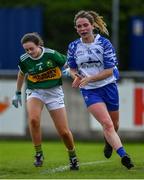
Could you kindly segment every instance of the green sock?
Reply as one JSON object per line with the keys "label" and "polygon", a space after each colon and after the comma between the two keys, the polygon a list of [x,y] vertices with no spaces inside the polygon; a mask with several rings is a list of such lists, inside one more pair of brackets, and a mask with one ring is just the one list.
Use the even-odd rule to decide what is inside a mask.
{"label": "green sock", "polygon": [[69,157],[73,157],[77,155],[76,154],[75,149],[71,150],[68,150]]}
{"label": "green sock", "polygon": [[36,154],[41,153],[39,154],[43,154],[41,145],[36,145],[35,148]]}

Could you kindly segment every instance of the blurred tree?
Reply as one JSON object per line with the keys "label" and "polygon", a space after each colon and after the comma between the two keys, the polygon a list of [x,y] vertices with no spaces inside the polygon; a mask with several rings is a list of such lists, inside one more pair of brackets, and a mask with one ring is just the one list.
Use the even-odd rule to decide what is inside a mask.
{"label": "blurred tree", "polygon": [[[73,41],[78,37],[74,28],[73,20],[75,15],[78,11],[83,9],[86,10],[93,10],[103,16],[105,21],[107,24],[111,39],[111,35],[112,29],[111,31],[112,17],[112,0],[30,0],[32,1],[27,0],[23,1],[24,0],[15,0],[11,1],[7,0],[0,0],[0,8],[9,7],[24,7],[41,6],[43,9],[43,26],[44,28],[43,37],[45,41],[45,45],[51,48],[57,49],[59,52],[66,53],[69,42]],[[128,70],[130,49],[129,48],[129,21],[130,17],[135,15],[139,16],[143,16],[144,8],[144,4],[143,0],[121,0],[120,5],[119,38],[119,64],[120,70]]]}

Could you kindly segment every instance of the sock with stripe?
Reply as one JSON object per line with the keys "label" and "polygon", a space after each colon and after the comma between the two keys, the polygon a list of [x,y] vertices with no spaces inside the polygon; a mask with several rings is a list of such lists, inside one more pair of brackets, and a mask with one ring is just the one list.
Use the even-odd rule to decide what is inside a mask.
{"label": "sock with stripe", "polygon": [[40,145],[36,145],[35,148],[36,154],[40,154],[38,153],[43,154],[41,143]]}
{"label": "sock with stripe", "polygon": [[116,152],[117,152],[117,153],[121,158],[125,156],[126,154],[126,152],[123,147],[119,147],[121,148],[118,148]]}
{"label": "sock with stripe", "polygon": [[69,157],[73,157],[77,155],[76,154],[75,149],[71,149],[73,150],[68,150]]}

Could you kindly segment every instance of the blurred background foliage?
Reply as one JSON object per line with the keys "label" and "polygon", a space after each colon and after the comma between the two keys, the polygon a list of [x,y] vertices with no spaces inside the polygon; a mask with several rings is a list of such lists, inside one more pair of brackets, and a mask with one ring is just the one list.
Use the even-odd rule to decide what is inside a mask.
{"label": "blurred background foliage", "polygon": [[[103,16],[105,21],[107,24],[110,35],[111,40],[112,26],[112,0],[23,0],[15,0],[11,1],[7,0],[0,0],[0,8],[23,7],[31,7],[40,6],[43,10],[43,32],[42,36],[47,47],[55,49],[62,53],[66,53],[68,44],[72,41],[79,37],[78,36],[74,28],[73,20],[76,13],[80,10],[93,10]],[[131,16],[143,16],[144,12],[144,0],[120,0],[119,19],[119,50],[118,48],[119,66],[120,70],[128,70],[130,51],[129,23]]]}

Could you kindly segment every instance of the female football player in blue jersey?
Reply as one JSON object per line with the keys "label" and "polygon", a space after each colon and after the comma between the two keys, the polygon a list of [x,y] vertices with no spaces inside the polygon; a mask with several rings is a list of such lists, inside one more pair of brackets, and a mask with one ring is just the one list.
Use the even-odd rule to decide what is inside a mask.
{"label": "female football player in blue jersey", "polygon": [[108,158],[111,156],[113,148],[121,158],[121,163],[129,169],[134,166],[129,156],[126,152],[117,133],[119,121],[119,98],[117,86],[116,82],[118,78],[117,60],[114,48],[108,39],[100,35],[101,34],[108,35],[108,31],[106,27],[106,23],[103,21],[103,17],[98,15],[95,11],[88,11],[80,10],[75,16],[74,21],[74,25],[78,34],[79,34],[80,38],[70,43],[68,49],[68,64],[70,68],[70,72],[73,79],[72,87],[75,88],[79,87],[88,110],[102,126],[105,139],[106,142],[104,150],[105,157]]}
{"label": "female football player in blue jersey", "polygon": [[48,110],[57,130],[65,145],[68,151],[70,162],[70,170],[78,170],[79,167],[75,151],[74,142],[72,134],[68,126],[66,111],[64,101],[64,96],[62,88],[62,80],[61,75],[62,77],[61,69],[65,63],[67,57],[54,50],[44,47],[43,42],[40,36],[36,33],[29,33],[22,36],[21,43],[26,53],[20,57],[19,65],[19,70],[18,74],[17,83],[16,93],[12,101],[13,105],[17,108],[20,103],[21,105],[21,89],[25,78],[26,78],[27,86],[26,95],[27,93],[27,103],[26,101],[28,117],[28,122],[33,143],[35,147],[36,152],[34,165],[37,167],[42,166],[44,158],[42,147],[41,143],[42,143],[41,131],[40,124],[41,114],[44,104]]}

